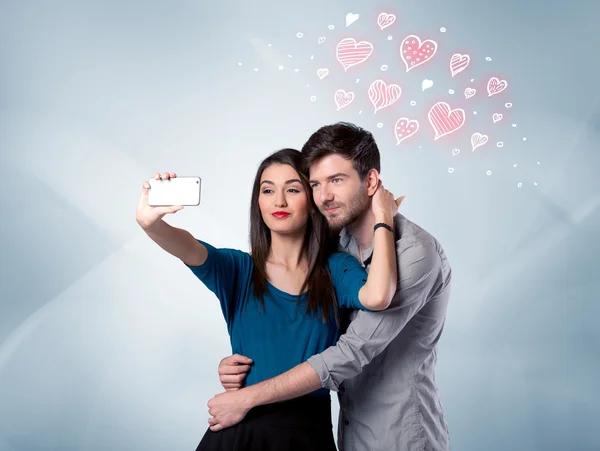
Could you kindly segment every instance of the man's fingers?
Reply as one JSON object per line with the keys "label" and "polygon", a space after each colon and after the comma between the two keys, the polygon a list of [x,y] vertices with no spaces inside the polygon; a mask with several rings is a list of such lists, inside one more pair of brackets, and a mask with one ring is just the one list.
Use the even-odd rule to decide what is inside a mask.
{"label": "man's fingers", "polygon": [[241,389],[241,384],[235,384],[237,385],[229,384],[224,384],[222,385],[225,390],[229,392],[233,391],[237,391]]}
{"label": "man's fingers", "polygon": [[230,365],[239,365],[237,364],[249,365],[253,363],[253,360],[245,356],[244,356],[237,354],[233,354],[233,355],[226,357],[222,359],[219,366]]}
{"label": "man's fingers", "polygon": [[210,426],[210,430],[214,432],[217,432],[225,428],[222,425],[218,424],[217,424],[213,426]]}
{"label": "man's fingers", "polygon": [[240,354],[235,354],[230,357],[234,358],[236,363],[245,365],[249,365],[253,363],[253,360],[245,356],[239,355]]}
{"label": "man's fingers", "polygon": [[218,374],[221,375],[232,375],[243,374],[247,373],[250,369],[250,365],[223,365],[218,368]]}
{"label": "man's fingers", "polygon": [[218,421],[213,417],[212,417],[208,419],[208,423],[212,426],[217,425],[218,423]]}
{"label": "man's fingers", "polygon": [[406,196],[402,196],[400,197],[395,200],[397,206],[400,207],[401,204],[404,200]]}
{"label": "man's fingers", "polygon": [[245,379],[246,375],[247,374],[241,373],[243,374],[238,374],[232,375],[228,374],[224,375],[221,375],[219,379],[222,384],[227,384],[238,385]]}

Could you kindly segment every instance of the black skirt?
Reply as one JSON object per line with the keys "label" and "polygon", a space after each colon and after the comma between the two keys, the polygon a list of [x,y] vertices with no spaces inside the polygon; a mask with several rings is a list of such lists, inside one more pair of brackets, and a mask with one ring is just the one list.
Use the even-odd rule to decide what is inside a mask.
{"label": "black skirt", "polygon": [[250,410],[242,422],[229,428],[216,432],[208,430],[195,451],[336,451],[332,427],[331,414],[331,401],[329,396],[313,396],[300,398],[285,402],[260,406]]}

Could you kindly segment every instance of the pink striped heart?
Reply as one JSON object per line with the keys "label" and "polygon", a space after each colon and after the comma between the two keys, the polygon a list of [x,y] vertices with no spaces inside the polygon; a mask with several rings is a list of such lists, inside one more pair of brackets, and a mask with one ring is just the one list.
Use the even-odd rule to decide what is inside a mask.
{"label": "pink striped heart", "polygon": [[399,85],[395,84],[386,85],[385,81],[377,80],[370,85],[368,92],[369,99],[375,108],[374,113],[395,103],[400,97],[402,91]]}
{"label": "pink striped heart", "polygon": [[336,49],[336,58],[342,65],[345,71],[351,67],[359,64],[367,60],[373,51],[373,46],[370,42],[364,41],[356,42],[355,38],[345,38],[338,43]]}
{"label": "pink striped heart", "polygon": [[450,62],[450,69],[452,77],[461,72],[465,70],[468,66],[470,62],[470,56],[467,54],[463,54],[457,53],[452,56]]}
{"label": "pink striped heart", "polygon": [[500,80],[496,77],[491,77],[489,80],[487,85],[488,97],[490,97],[499,93],[505,90],[507,86],[507,84],[506,80]]}
{"label": "pink striped heart", "polygon": [[435,132],[435,140],[452,133],[461,128],[465,122],[465,114],[464,110],[459,108],[452,110],[446,102],[439,102],[433,105],[428,114],[429,121]]}

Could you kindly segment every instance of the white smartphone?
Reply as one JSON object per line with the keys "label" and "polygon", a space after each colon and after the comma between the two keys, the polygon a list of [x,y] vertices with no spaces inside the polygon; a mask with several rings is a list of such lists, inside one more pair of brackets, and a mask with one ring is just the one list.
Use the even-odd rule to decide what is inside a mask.
{"label": "white smartphone", "polygon": [[200,177],[194,176],[178,176],[172,179],[164,180],[161,179],[157,180],[153,178],[149,179],[150,188],[148,194],[148,205],[153,206],[172,206],[176,205],[187,206],[198,206],[200,203],[201,185],[201,181]]}

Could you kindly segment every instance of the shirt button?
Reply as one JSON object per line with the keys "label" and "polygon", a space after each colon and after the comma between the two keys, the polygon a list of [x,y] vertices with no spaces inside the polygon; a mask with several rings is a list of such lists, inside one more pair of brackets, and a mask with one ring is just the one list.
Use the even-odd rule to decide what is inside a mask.
{"label": "shirt button", "polygon": [[344,424],[347,425],[349,425],[349,421],[348,420],[344,420]]}

